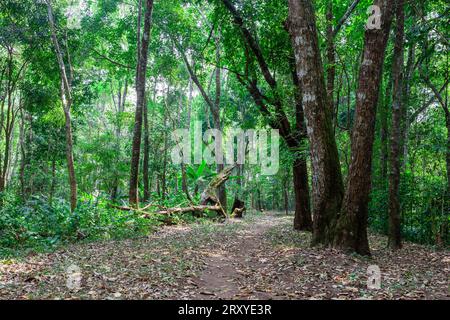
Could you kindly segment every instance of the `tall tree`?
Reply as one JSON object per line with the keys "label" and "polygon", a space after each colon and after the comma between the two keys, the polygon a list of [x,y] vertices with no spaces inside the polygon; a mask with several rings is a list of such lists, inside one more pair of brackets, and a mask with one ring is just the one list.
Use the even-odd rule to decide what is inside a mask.
{"label": "tall tree", "polygon": [[[213,106],[215,110],[212,114],[213,116],[214,128],[220,131],[222,130],[222,126],[220,116],[221,89],[221,69],[220,65],[221,61],[220,34],[220,28],[216,32],[215,38],[216,54],[215,86],[215,98]],[[222,184],[217,191],[219,200],[221,204],[225,211],[227,211],[227,198],[225,184]],[[223,171],[224,167],[223,163],[217,165],[217,172],[218,174]],[[222,146],[219,147],[222,148]]]}
{"label": "tall tree", "polygon": [[144,29],[142,35],[138,34],[139,47],[137,49],[139,53],[138,58],[136,81],[136,95],[137,95],[135,116],[132,147],[131,167],[129,187],[129,204],[133,206],[138,206],[138,181],[139,171],[140,151],[142,131],[143,113],[146,97],[145,93],[146,85],[146,74],[148,58],[148,48],[150,40],[150,35],[152,20],[153,0],[147,0],[144,17]]}
{"label": "tall tree", "polygon": [[389,185],[389,202],[388,211],[389,221],[388,246],[393,249],[399,249],[402,247],[401,238],[401,225],[400,206],[399,191],[401,162],[400,158],[401,152],[402,123],[403,103],[403,79],[404,47],[404,0],[397,0],[395,9],[396,29],[394,47],[394,53],[392,69],[393,89],[392,129],[390,148],[390,162]]}
{"label": "tall tree", "polygon": [[289,0],[289,6],[288,27],[293,40],[296,68],[302,91],[302,101],[307,123],[307,130],[310,143],[312,168],[313,212],[314,220],[312,245],[320,244],[329,245],[332,240],[332,229],[339,211],[344,191],[337,148],[332,125],[332,118],[326,91],[323,68],[320,53],[314,8],[311,0]]}
{"label": "tall tree", "polygon": [[381,9],[381,23],[380,28],[366,28],[364,40],[363,59],[359,72],[358,87],[356,95],[356,105],[354,123],[351,140],[351,159],[347,181],[347,186],[341,210],[337,224],[334,245],[345,250],[350,250],[365,255],[369,255],[370,251],[367,236],[368,210],[369,196],[371,189],[372,155],[375,127],[375,122],[385,51],[389,35],[393,12],[393,6],[390,0],[377,0],[373,3]]}
{"label": "tall tree", "polygon": [[[279,88],[276,80],[272,74],[258,42],[256,38],[245,24],[241,15],[231,1],[227,0],[221,1],[231,14],[235,23],[239,29],[246,46],[247,57],[249,54],[248,50],[252,52],[266,83],[273,92],[273,98],[270,99],[262,93],[255,78],[250,78],[248,74],[244,75],[237,74],[238,79],[246,88],[251,95],[255,103],[259,108],[261,113],[267,120],[273,129],[277,129],[289,148],[294,152],[293,175],[294,187],[296,203],[295,210],[294,227],[297,230],[312,230],[312,224],[307,168],[305,159],[300,157],[298,152],[304,140],[305,134],[301,131],[304,127],[303,118],[303,106],[298,99],[300,95],[296,96],[296,114],[297,122],[293,131],[290,122],[283,108],[283,103],[278,92]],[[250,63],[250,58],[248,57],[246,63]],[[274,112],[271,111],[273,105]],[[297,88],[299,87],[294,83]]]}
{"label": "tall tree", "polygon": [[51,35],[58,63],[61,80],[61,98],[64,112],[65,120],[66,146],[66,156],[69,176],[71,212],[73,212],[77,205],[77,184],[74,165],[72,129],[71,118],[72,96],[71,80],[72,78],[72,68],[69,61],[65,62],[69,64],[69,77],[66,71],[66,67],[56,33],[56,29],[52,9],[51,0],[46,0],[47,2],[48,19],[50,27]]}

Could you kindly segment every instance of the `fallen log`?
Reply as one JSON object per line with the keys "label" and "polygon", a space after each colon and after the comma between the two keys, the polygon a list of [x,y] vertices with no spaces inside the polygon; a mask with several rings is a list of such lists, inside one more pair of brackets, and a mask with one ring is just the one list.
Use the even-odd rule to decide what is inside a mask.
{"label": "fallen log", "polygon": [[236,165],[232,165],[225,168],[214,177],[202,193],[200,199],[200,205],[213,204],[220,204],[220,202],[216,195],[217,189],[228,180],[232,172]]}
{"label": "fallen log", "polygon": [[218,188],[228,180],[232,172],[236,165],[235,164],[225,168],[214,177],[202,193],[200,199],[200,205],[209,205],[207,204],[218,206],[221,208],[217,212],[221,214],[227,220],[227,214],[223,208],[221,203],[216,194]]}
{"label": "fallen log", "polygon": [[183,207],[169,208],[165,210],[154,212],[157,214],[165,214],[163,215],[172,214],[177,214],[191,212],[203,212],[207,210],[215,211],[219,212],[223,210],[221,206],[219,205],[193,205],[195,206]]}
{"label": "fallen log", "polygon": [[[227,215],[216,195],[216,191],[221,185],[227,181],[236,165],[232,165],[225,168],[213,178],[201,195],[200,204],[198,205],[193,205],[186,207],[180,207],[166,208],[158,205],[150,204],[142,208],[137,208],[112,205],[111,203],[109,206],[116,209],[127,211],[133,211],[142,213],[144,218],[147,218],[155,214],[167,215],[176,214],[180,214],[190,212],[194,213],[205,212],[206,210],[215,211],[226,219]],[[145,210],[153,206],[159,207],[160,210],[155,212],[149,212]]]}
{"label": "fallen log", "polygon": [[151,203],[141,208],[137,208],[122,206],[121,206],[110,204],[107,205],[111,208],[112,208],[124,211],[144,211],[151,207],[157,207],[160,209],[164,209],[166,208],[160,205],[154,204]]}

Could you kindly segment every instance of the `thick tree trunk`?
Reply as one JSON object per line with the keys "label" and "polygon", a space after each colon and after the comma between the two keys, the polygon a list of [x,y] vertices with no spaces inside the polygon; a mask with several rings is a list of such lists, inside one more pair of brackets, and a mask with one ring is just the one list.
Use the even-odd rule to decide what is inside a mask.
{"label": "thick tree trunk", "polygon": [[310,202],[310,193],[308,179],[307,160],[305,156],[299,153],[298,147],[307,139],[307,136],[302,99],[302,91],[300,81],[293,65],[292,77],[294,88],[296,123],[295,133],[297,136],[297,147],[294,151],[293,174],[293,179],[295,198],[295,206],[294,229],[297,230],[312,231],[313,222],[312,222]]}
{"label": "thick tree trunk", "polygon": [[393,86],[392,131],[391,139],[390,162],[389,187],[389,204],[388,211],[389,221],[388,246],[392,249],[396,250],[402,248],[401,237],[401,218],[399,192],[401,160],[402,119],[403,109],[402,103],[403,77],[404,47],[404,5],[403,0],[397,0],[396,5],[396,32],[394,48],[394,53],[392,70]]}
{"label": "thick tree trunk", "polygon": [[[129,190],[129,202],[131,206],[137,206],[139,201],[138,196],[138,182],[139,172],[140,152],[142,129],[143,110],[145,106],[145,93],[146,75],[148,56],[148,48],[150,40],[151,21],[153,6],[153,0],[146,0],[147,5],[146,5],[144,21],[144,28],[140,48],[138,48],[140,54],[138,63],[136,81],[137,79],[136,88],[137,100],[136,104],[135,121],[133,133],[132,151]],[[138,33],[138,39],[141,37]]]}
{"label": "thick tree trunk", "polygon": [[357,96],[355,115],[351,144],[351,159],[347,181],[347,186],[340,214],[335,232],[334,246],[346,250],[356,252],[363,255],[370,255],[370,251],[367,236],[368,203],[371,186],[372,152],[374,138],[376,110],[378,102],[384,55],[389,33],[392,17],[392,6],[388,0],[377,0],[373,3],[381,8],[382,24],[380,29],[367,29],[365,33],[363,60],[359,73]]}
{"label": "thick tree trunk", "polygon": [[329,244],[332,240],[332,229],[340,208],[344,191],[337,148],[332,125],[330,108],[328,101],[319,47],[314,8],[310,0],[289,0],[289,19],[288,26],[293,41],[297,74],[301,84],[303,97],[302,101],[307,121],[307,130],[310,143],[313,174],[313,236],[312,245]]}
{"label": "thick tree trunk", "polygon": [[[307,166],[306,159],[297,157],[294,161],[293,168],[293,174],[295,197],[295,207],[294,230],[301,230],[312,231],[312,223],[310,205],[308,182],[307,170]],[[285,195],[286,198],[285,203],[287,200],[287,195]]]}

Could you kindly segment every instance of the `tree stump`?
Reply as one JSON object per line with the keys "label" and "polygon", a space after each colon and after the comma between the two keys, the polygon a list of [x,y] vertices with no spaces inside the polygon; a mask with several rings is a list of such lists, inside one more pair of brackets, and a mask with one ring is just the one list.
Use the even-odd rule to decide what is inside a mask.
{"label": "tree stump", "polygon": [[246,210],[244,201],[241,200],[236,197],[233,204],[231,212],[231,216],[237,218],[242,218],[244,213]]}

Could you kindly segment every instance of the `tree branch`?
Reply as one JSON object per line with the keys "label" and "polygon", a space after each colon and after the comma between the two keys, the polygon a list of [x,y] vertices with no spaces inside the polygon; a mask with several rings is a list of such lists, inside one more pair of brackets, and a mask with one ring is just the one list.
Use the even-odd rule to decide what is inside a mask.
{"label": "tree branch", "polygon": [[341,28],[346,21],[353,12],[358,4],[359,4],[360,0],[354,0],[348,8],[344,15],[341,18],[338,22],[336,26],[333,31],[332,36],[333,38],[336,37]]}

